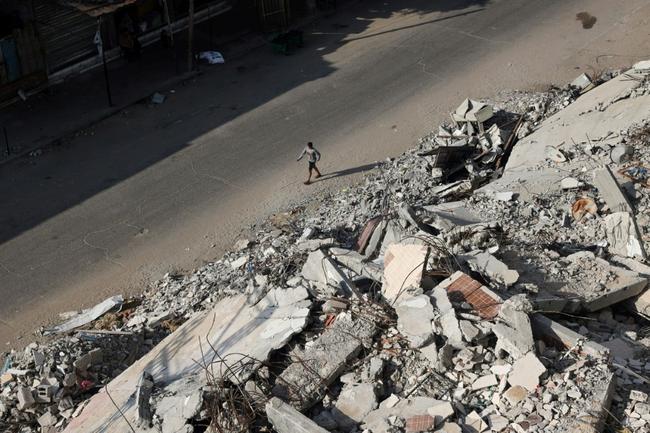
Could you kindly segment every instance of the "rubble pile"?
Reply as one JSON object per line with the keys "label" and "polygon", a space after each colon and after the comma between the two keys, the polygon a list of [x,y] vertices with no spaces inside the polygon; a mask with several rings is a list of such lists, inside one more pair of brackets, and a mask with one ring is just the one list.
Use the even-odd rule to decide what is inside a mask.
{"label": "rubble pile", "polygon": [[10,432],[247,432],[251,431],[302,432],[555,432],[646,431],[650,426],[650,365],[644,358],[650,350],[650,293],[646,289],[650,268],[645,263],[650,235],[646,212],[649,203],[650,117],[649,67],[643,61],[628,72],[607,74],[596,80],[581,75],[569,86],[540,94],[504,93],[493,103],[466,99],[450,116],[450,122],[422,139],[414,150],[378,165],[358,186],[298,204],[293,210],[273,215],[220,259],[186,276],[168,275],[136,301],[114,301],[71,317],[51,331],[65,336],[8,355],[0,382],[0,426]]}

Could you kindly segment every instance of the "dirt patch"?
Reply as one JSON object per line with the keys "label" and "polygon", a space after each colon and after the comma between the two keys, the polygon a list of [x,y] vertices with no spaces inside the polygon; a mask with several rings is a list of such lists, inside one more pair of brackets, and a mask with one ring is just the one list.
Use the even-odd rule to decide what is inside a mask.
{"label": "dirt patch", "polygon": [[594,26],[597,21],[597,17],[593,16],[587,12],[581,12],[576,14],[576,20],[580,21],[582,24],[583,29],[590,29]]}

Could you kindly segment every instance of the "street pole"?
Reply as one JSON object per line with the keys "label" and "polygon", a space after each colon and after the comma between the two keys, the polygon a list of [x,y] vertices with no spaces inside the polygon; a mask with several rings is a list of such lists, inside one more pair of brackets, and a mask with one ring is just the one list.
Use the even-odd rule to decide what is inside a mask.
{"label": "street pole", "polygon": [[192,72],[194,63],[193,49],[194,27],[194,0],[189,0],[188,35],[188,72]]}
{"label": "street pole", "polygon": [[98,41],[97,46],[99,51],[101,52],[103,68],[105,84],[107,96],[108,103],[109,107],[113,107],[112,93],[111,90],[108,70],[104,47],[103,46],[103,41],[102,22],[101,15],[98,19]]}

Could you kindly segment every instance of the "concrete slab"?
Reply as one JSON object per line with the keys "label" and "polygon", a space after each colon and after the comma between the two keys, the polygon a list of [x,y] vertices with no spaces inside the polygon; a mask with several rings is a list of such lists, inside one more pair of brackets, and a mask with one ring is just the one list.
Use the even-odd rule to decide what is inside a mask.
{"label": "concrete slab", "polygon": [[328,431],[319,426],[314,422],[296,410],[295,408],[274,396],[266,405],[266,412],[267,416],[277,433],[328,433]]}
{"label": "concrete slab", "polygon": [[435,316],[429,296],[425,295],[420,295],[398,300],[398,304],[395,309],[397,316],[397,328],[409,341],[411,348],[419,348],[429,343],[433,337],[433,331],[432,322]]}
{"label": "concrete slab", "polygon": [[341,290],[344,295],[349,296],[353,295],[360,296],[354,285],[333,260],[325,253],[320,249],[309,254],[307,259],[302,268],[302,275],[305,279],[334,287]]}
{"label": "concrete slab", "polygon": [[426,212],[428,217],[432,219],[432,221],[428,223],[442,231],[447,231],[457,226],[461,226],[479,223],[482,222],[481,218],[466,207],[464,202],[460,201],[454,201],[431,206],[425,206],[424,209]]}
{"label": "concrete slab", "polygon": [[597,358],[609,359],[610,355],[610,350],[606,347],[590,340],[585,339],[582,335],[562,325],[539,313],[535,313],[530,316],[535,338],[541,340],[550,345],[559,346],[562,348],[574,348],[580,340],[582,342],[578,353]]}
{"label": "concrete slab", "polygon": [[135,392],[143,371],[150,372],[157,387],[163,387],[190,376],[194,377],[198,386],[205,383],[205,375],[200,363],[209,363],[216,359],[216,352],[223,361],[213,363],[211,371],[216,375],[227,375],[228,366],[238,365],[238,375],[230,379],[243,383],[260,364],[251,360],[266,361],[270,352],[284,346],[288,340],[306,326],[309,316],[310,301],[302,300],[290,305],[276,306],[273,300],[261,301],[257,306],[248,306],[244,294],[221,300],[211,311],[191,318],[138,361],[133,364],[91,399],[79,417],[73,419],[64,431],[68,433],[105,433],[131,431],[124,418],[131,420],[136,417]]}
{"label": "concrete slab", "polygon": [[459,260],[466,262],[470,269],[486,277],[496,283],[507,287],[511,286],[517,282],[519,278],[519,272],[509,269],[506,264],[502,262],[488,252],[480,251],[474,251],[469,253],[458,256]]}
{"label": "concrete slab", "polygon": [[438,310],[438,323],[443,335],[447,338],[447,343],[459,349],[464,347],[462,330],[461,332],[459,321],[456,316],[455,310],[449,299],[446,289],[441,284],[432,290],[431,294],[434,300],[436,309]]}
{"label": "concrete slab", "polygon": [[362,383],[360,384],[350,384],[345,386],[342,391],[332,410],[332,415],[341,429],[349,430],[364,419],[371,411],[376,409],[378,405],[373,383]]}
{"label": "concrete slab", "polygon": [[513,191],[519,194],[519,201],[529,201],[537,194],[546,192],[550,185],[558,185],[566,175],[566,171],[553,164],[565,165],[570,163],[547,163],[545,147],[549,146],[569,150],[573,147],[596,142],[613,131],[624,130],[650,117],[650,95],[629,98],[630,91],[641,84],[641,75],[632,71],[628,71],[584,94],[569,106],[544,121],[539,129],[523,139],[514,147],[504,171],[502,178],[483,187],[480,191],[490,192],[499,191]]}
{"label": "concrete slab", "polygon": [[544,366],[533,352],[530,352],[515,362],[511,371],[508,375],[508,383],[513,386],[519,385],[533,393],[539,384],[539,378],[547,370]]}
{"label": "concrete slab", "polygon": [[384,273],[383,278],[382,293],[388,302],[394,303],[403,292],[409,287],[420,287],[422,276],[426,263],[429,251],[428,247],[421,245],[392,244],[387,250],[384,257]]}
{"label": "concrete slab", "polygon": [[382,280],[383,270],[381,266],[373,262],[366,261],[366,257],[355,251],[342,248],[331,248],[329,251],[334,257],[336,261],[357,274],[379,282]]}
{"label": "concrete slab", "polygon": [[368,346],[377,329],[374,323],[366,318],[354,317],[348,312],[338,314],[333,325],[327,329],[288,367],[277,378],[276,385],[273,389],[273,394],[281,398],[300,410],[309,408],[323,397],[327,387],[347,368],[347,363],[357,355],[365,343]]}
{"label": "concrete slab", "polygon": [[646,258],[646,253],[643,246],[642,238],[633,215],[628,212],[616,212],[605,217],[605,222],[608,244],[609,242],[609,251],[615,254],[627,257],[634,257],[642,260]]}
{"label": "concrete slab", "polygon": [[605,166],[594,170],[593,175],[593,184],[598,190],[601,198],[604,199],[611,212],[627,212],[632,214],[633,210],[628,200],[611,171],[609,167]]}

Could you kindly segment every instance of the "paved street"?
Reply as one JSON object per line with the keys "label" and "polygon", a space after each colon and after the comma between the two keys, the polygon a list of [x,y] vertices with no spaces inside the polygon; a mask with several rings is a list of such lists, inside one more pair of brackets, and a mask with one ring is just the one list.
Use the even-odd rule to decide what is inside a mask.
{"label": "paved street", "polygon": [[[23,158],[0,168],[0,342],[13,341],[61,312],[88,306],[112,294],[137,292],[169,270],[190,269],[220,255],[247,225],[318,190],[343,186],[358,179],[376,161],[401,153],[446,116],[465,96],[485,97],[504,89],[528,89],[566,83],[581,73],[626,65],[650,56],[648,49],[650,5],[646,0],[615,2],[608,0],[496,0],[490,1],[364,0],[306,28],[306,47],[292,56],[275,55],[267,45],[211,70],[185,85],[175,87],[164,104],[151,107],[141,103],[36,158]],[[303,185],[307,163],[294,161],[307,140],[314,142],[323,155],[322,171],[340,174],[310,186]],[[586,11],[597,19],[591,28],[585,28],[575,15]]]}

